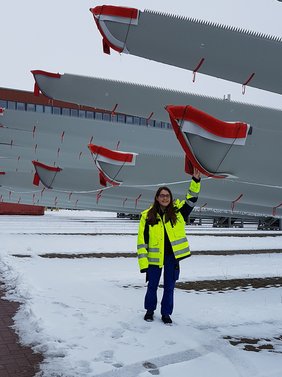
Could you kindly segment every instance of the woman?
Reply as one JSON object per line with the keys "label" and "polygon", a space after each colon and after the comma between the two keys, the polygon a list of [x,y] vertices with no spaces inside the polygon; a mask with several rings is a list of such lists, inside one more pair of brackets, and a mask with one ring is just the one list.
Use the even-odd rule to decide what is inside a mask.
{"label": "woman", "polygon": [[137,246],[137,251],[139,266],[141,272],[146,272],[146,280],[148,283],[144,306],[146,310],[144,320],[149,321],[153,321],[154,317],[154,312],[157,305],[157,291],[163,267],[164,267],[164,287],[161,308],[162,321],[166,324],[172,323],[171,316],[173,309],[173,300],[175,283],[179,276],[179,261],[190,256],[189,244],[185,232],[185,223],[197,200],[200,189],[200,183],[201,173],[194,167],[194,172],[186,198],[186,200],[180,201],[179,200],[173,201],[172,194],[168,187],[160,187],[155,194],[154,204],[148,209],[142,212],[139,226]]}

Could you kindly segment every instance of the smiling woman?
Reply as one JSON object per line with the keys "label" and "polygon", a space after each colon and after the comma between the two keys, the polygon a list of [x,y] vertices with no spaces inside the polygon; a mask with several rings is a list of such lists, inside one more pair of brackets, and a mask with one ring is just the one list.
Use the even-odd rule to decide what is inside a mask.
{"label": "smiling woman", "polygon": [[188,192],[186,196],[186,200],[181,201],[177,199],[174,202],[172,194],[168,187],[160,187],[155,194],[154,204],[148,209],[142,212],[138,233],[137,250],[139,265],[141,272],[146,272],[146,281],[148,281],[147,292],[145,298],[145,308],[147,311],[144,317],[145,321],[153,321],[154,317],[154,312],[157,305],[157,291],[163,267],[164,267],[164,288],[161,309],[162,321],[166,324],[172,323],[170,316],[173,311],[173,302],[175,282],[179,277],[179,261],[190,256],[189,244],[185,232],[185,224],[189,215],[193,209],[197,200],[200,189],[200,172],[194,167],[194,172]]}

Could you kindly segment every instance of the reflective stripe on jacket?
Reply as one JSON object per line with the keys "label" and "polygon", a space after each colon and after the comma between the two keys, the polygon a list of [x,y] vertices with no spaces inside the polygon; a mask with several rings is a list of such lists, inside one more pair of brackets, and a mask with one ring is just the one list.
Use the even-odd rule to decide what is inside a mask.
{"label": "reflective stripe on jacket", "polygon": [[137,243],[137,253],[140,270],[147,269],[149,265],[156,265],[161,268],[164,264],[164,255],[165,233],[165,229],[170,242],[175,258],[180,259],[184,258],[190,255],[189,243],[188,242],[185,231],[185,220],[179,210],[186,202],[190,207],[194,207],[195,203],[190,201],[191,198],[197,198],[200,188],[200,182],[196,182],[192,179],[185,201],[175,200],[174,205],[176,212],[177,220],[174,226],[169,220],[166,224],[164,215],[162,219],[158,213],[158,223],[154,225],[148,225],[149,229],[149,233],[148,244],[146,243],[144,235],[146,224],[147,215],[150,208],[142,212],[139,227]]}

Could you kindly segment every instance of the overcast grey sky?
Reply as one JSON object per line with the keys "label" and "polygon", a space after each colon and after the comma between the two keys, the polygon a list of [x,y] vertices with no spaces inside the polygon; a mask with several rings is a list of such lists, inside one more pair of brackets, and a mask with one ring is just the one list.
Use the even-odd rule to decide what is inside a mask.
{"label": "overcast grey sky", "polygon": [[1,0],[1,59],[0,86],[21,89],[33,90],[33,78],[29,70],[39,69],[55,72],[94,76],[148,84],[220,97],[229,92],[234,100],[282,108],[281,96],[253,89],[248,87],[243,97],[240,85],[198,74],[195,84],[192,80],[192,72],[127,55],[120,55],[113,51],[110,56],[103,54],[102,50],[101,37],[94,23],[92,15],[89,11],[90,7],[106,4],[136,7],[141,10],[150,9],[208,20],[282,37],[282,3],[275,0],[145,0],[111,0],[107,1],[71,0],[50,0],[46,1],[34,0]]}

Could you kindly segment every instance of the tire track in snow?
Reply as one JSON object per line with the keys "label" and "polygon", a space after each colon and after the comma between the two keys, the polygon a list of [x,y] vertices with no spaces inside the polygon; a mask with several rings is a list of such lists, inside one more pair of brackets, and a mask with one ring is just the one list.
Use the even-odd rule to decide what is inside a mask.
{"label": "tire track in snow", "polygon": [[187,350],[175,353],[157,357],[147,360],[134,363],[123,367],[99,374],[92,376],[95,377],[137,377],[141,373],[147,371],[153,375],[159,374],[157,369],[165,366],[191,360],[210,353],[202,348],[198,350],[193,349]]}

